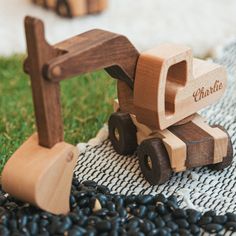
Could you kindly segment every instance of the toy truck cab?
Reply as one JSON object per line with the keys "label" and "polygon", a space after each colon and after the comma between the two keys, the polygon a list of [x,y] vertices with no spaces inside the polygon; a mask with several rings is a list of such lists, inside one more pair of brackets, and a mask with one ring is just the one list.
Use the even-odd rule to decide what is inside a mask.
{"label": "toy truck cab", "polygon": [[[110,118],[109,123],[109,135],[113,146],[118,153],[123,154],[132,154],[137,148],[137,152],[141,169],[147,180],[152,184],[159,184],[168,180],[172,171],[177,172],[183,171],[189,168],[203,166],[208,166],[214,169],[222,169],[231,163],[232,157],[232,145],[226,131],[221,127],[212,127],[205,123],[204,119],[199,115],[196,112],[217,100],[222,96],[226,88],[226,72],[223,67],[212,63],[197,59],[193,59],[192,51],[186,47],[169,44],[163,44],[153,50],[148,51],[141,54],[138,60],[134,85],[134,95],[133,99],[134,107],[134,112],[129,114],[120,112],[113,113]],[[115,111],[119,107],[117,102]]]}

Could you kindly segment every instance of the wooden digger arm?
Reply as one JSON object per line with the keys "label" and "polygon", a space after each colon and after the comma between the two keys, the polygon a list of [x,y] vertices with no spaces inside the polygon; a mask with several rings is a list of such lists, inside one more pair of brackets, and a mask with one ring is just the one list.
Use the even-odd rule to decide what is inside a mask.
{"label": "wooden digger arm", "polygon": [[124,111],[129,109],[128,103],[132,104],[132,90],[134,81],[136,66],[139,55],[139,53],[126,37],[102,30],[92,30],[64,41],[53,46],[49,45],[46,40],[44,34],[44,26],[42,21],[31,17],[26,17],[25,21],[25,25],[28,53],[28,57],[25,62],[24,68],[26,72],[30,74],[32,87],[34,104],[37,127],[39,138],[39,144],[50,148],[58,142],[63,141],[63,126],[61,117],[60,104],[59,82],[64,79],[74,76],[104,68],[112,77],[120,80],[118,83],[118,97],[120,101],[121,107]]}
{"label": "wooden digger arm", "polygon": [[100,69],[105,69],[113,78],[121,80],[127,83],[132,88],[133,86],[135,70],[139,54],[132,44],[129,41],[126,37],[103,30],[96,29],[84,33],[69,39],[54,46],[63,52],[63,54],[50,60],[44,65],[43,70],[45,78],[55,82],[65,79],[69,77]]}

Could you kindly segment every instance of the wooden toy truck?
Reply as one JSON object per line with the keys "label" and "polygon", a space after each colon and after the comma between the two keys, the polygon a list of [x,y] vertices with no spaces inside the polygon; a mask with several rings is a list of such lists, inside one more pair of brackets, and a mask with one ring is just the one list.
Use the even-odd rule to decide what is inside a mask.
{"label": "wooden toy truck", "polygon": [[186,47],[170,44],[164,44],[154,49],[140,54],[125,36],[101,30],[92,30],[59,43],[53,46],[49,45],[45,39],[43,23],[39,20],[31,17],[26,17],[25,22],[28,56],[24,64],[25,71],[30,75],[32,88],[37,128],[38,133],[33,135],[14,153],[5,166],[2,175],[2,184],[5,191],[20,199],[31,203],[43,209],[56,214],[67,213],[69,209],[69,197],[73,170],[76,164],[77,154],[74,146],[63,141],[63,127],[60,106],[60,81],[81,74],[104,68],[112,78],[117,79],[118,102],[115,102],[115,111],[109,119],[109,135],[114,149],[121,154],[132,154],[136,149],[142,171],[146,179],[152,184],[160,184],[168,180],[172,171],[179,172],[189,168],[200,166],[208,166],[213,169],[221,169],[230,165],[233,155],[232,145],[229,136],[223,128],[216,126],[212,127],[206,124],[201,116],[195,113],[200,109],[214,102],[221,97],[226,87],[226,73],[223,67],[218,65],[193,58],[191,50]]}
{"label": "wooden toy truck", "polygon": [[32,0],[34,3],[42,6],[49,9],[55,10],[57,14],[66,17],[82,16],[82,15],[99,13],[106,9],[107,7],[107,0]]}

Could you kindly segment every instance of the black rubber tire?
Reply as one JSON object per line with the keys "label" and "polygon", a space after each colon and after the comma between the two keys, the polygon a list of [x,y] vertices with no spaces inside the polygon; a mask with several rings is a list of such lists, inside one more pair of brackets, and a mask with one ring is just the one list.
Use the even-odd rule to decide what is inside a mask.
{"label": "black rubber tire", "polygon": [[134,125],[130,116],[128,113],[116,112],[110,116],[108,123],[109,131],[109,137],[111,141],[112,145],[117,153],[123,155],[129,155],[134,153],[137,148],[137,142],[136,133],[137,131],[135,125]]}
{"label": "black rubber tire", "polygon": [[164,145],[161,139],[155,138],[151,139],[148,139],[143,141],[138,148],[137,153],[139,160],[139,164],[142,172],[146,180],[152,185],[157,185],[162,184],[166,182],[170,179],[172,172],[172,171],[168,154]]}
{"label": "black rubber tire", "polygon": [[214,164],[208,165],[208,168],[212,170],[222,170],[227,167],[231,165],[233,158],[233,147],[230,136],[229,135],[226,129],[223,127],[219,125],[214,125],[211,127],[217,127],[223,131],[227,134],[229,139],[228,140],[227,156],[224,157],[222,162]]}
{"label": "black rubber tire", "polygon": [[[67,0],[57,0],[56,5],[56,11],[58,15],[65,17],[72,18],[72,15],[71,8]],[[62,7],[66,9],[66,14],[63,14],[61,11],[61,9]]]}

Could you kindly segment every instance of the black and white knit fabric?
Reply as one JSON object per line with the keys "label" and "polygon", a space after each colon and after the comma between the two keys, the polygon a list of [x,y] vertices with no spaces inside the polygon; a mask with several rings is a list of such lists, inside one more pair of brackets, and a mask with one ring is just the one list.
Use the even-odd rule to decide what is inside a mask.
{"label": "black and white knit fabric", "polygon": [[[222,171],[212,171],[205,167],[197,168],[180,173],[175,173],[167,183],[157,186],[151,186],[144,178],[140,170],[138,160],[136,155],[130,156],[123,156],[116,154],[107,138],[104,142],[89,142],[94,145],[86,144],[78,144],[79,148],[83,150],[79,157],[75,172],[79,180],[94,180],[101,184],[108,186],[113,192],[123,194],[151,194],[162,193],[168,196],[172,194],[177,195],[181,207],[193,208],[204,212],[211,209],[215,210],[219,214],[223,214],[227,212],[236,212],[236,157],[231,166]],[[201,111],[201,114],[207,118],[210,124],[219,124],[225,127],[228,131],[231,137],[235,153],[236,145],[236,54],[236,41],[224,48],[220,57],[215,61],[227,67],[228,73],[228,87],[224,97],[216,104]],[[103,137],[107,135],[107,131],[103,127]]]}

